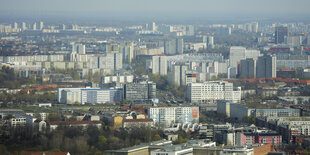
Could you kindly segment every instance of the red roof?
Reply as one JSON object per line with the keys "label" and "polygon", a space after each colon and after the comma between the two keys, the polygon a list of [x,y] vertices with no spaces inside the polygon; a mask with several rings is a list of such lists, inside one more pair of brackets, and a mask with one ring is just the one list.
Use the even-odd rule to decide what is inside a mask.
{"label": "red roof", "polygon": [[153,119],[124,119],[123,122],[153,122]]}
{"label": "red roof", "polygon": [[102,122],[100,121],[53,121],[55,122],[50,122],[51,125],[55,125],[68,124],[99,124]]}

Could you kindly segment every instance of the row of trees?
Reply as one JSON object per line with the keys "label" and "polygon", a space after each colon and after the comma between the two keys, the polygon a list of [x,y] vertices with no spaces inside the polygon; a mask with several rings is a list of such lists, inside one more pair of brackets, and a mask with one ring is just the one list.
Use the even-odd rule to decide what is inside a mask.
{"label": "row of trees", "polygon": [[8,152],[15,153],[19,152],[23,150],[40,151],[68,151],[72,154],[103,154],[104,150],[109,150],[118,149],[131,146],[140,144],[142,142],[149,142],[159,140],[163,138],[163,132],[160,130],[155,130],[148,128],[137,128],[133,130],[126,130],[122,129],[116,130],[111,130],[109,127],[105,126],[99,129],[97,127],[93,126],[88,127],[87,130],[81,130],[80,128],[70,127],[61,127],[54,131],[48,133],[48,129],[44,132],[37,132],[34,128],[30,126],[25,126],[27,127],[15,128],[2,127],[0,131],[0,152]]}
{"label": "row of trees", "polygon": [[36,81],[34,76],[30,76],[29,78],[23,78],[19,77],[15,74],[14,69],[10,68],[11,67],[2,66],[1,70],[0,71],[0,88],[6,88],[13,89],[20,88],[21,85],[24,85],[35,84]]}

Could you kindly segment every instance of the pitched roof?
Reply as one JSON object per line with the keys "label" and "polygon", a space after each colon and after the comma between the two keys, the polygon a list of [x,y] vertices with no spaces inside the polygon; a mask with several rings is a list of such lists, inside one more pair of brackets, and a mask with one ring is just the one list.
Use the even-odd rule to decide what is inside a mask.
{"label": "pitched roof", "polygon": [[124,119],[123,122],[153,122],[153,119]]}
{"label": "pitched roof", "polygon": [[101,124],[101,121],[53,121],[55,122],[50,122],[50,125],[62,125],[77,124]]}

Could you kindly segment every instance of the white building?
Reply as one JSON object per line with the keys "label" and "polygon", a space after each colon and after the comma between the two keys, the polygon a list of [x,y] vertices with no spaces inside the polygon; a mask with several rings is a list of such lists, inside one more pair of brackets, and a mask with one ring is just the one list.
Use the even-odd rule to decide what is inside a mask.
{"label": "white building", "polygon": [[105,76],[101,78],[101,83],[104,84],[115,82],[116,83],[132,83],[134,78],[134,76],[132,75],[125,75],[123,76]]}
{"label": "white building", "polygon": [[108,102],[111,103],[115,102],[119,102],[123,100],[123,93],[122,89],[109,89],[91,88],[59,88],[58,91],[58,101],[59,103],[68,104],[72,104],[76,103],[83,104],[87,103],[96,104],[96,103],[103,104]]}
{"label": "white building", "polygon": [[191,102],[202,102],[209,101],[224,100],[234,102],[240,102],[241,98],[241,88],[239,87],[233,87],[233,83],[231,83],[223,81],[209,81],[211,82],[197,83],[192,83],[187,85],[186,90],[186,99]]}
{"label": "white building", "polygon": [[152,74],[167,75],[167,68],[168,70],[167,63],[167,57],[165,56],[153,56],[152,59]]}
{"label": "white building", "polygon": [[260,51],[256,50],[247,50],[245,47],[233,46],[230,49],[230,55],[229,59],[230,63],[230,67],[233,67],[238,68],[238,64],[239,64],[241,60],[249,58],[251,58],[255,60],[257,60],[257,59],[260,55]]}
{"label": "white building", "polygon": [[185,124],[190,123],[194,124],[199,122],[199,107],[152,107],[148,109],[148,118],[149,118],[153,119],[154,123],[159,125],[160,124],[161,124],[167,127],[178,123]]}

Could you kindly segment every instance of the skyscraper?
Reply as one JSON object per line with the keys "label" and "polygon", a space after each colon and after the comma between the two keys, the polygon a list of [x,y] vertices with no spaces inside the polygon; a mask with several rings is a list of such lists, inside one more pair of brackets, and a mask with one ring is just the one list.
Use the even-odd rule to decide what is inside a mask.
{"label": "skyscraper", "polygon": [[275,78],[276,76],[276,56],[266,55],[259,57],[256,64],[256,77],[259,78]]}
{"label": "skyscraper", "polygon": [[152,74],[167,75],[167,57],[165,56],[153,56],[152,59]]}
{"label": "skyscraper", "polygon": [[276,27],[275,30],[275,43],[278,44],[284,43],[285,39],[285,36],[288,36],[288,27]]}

